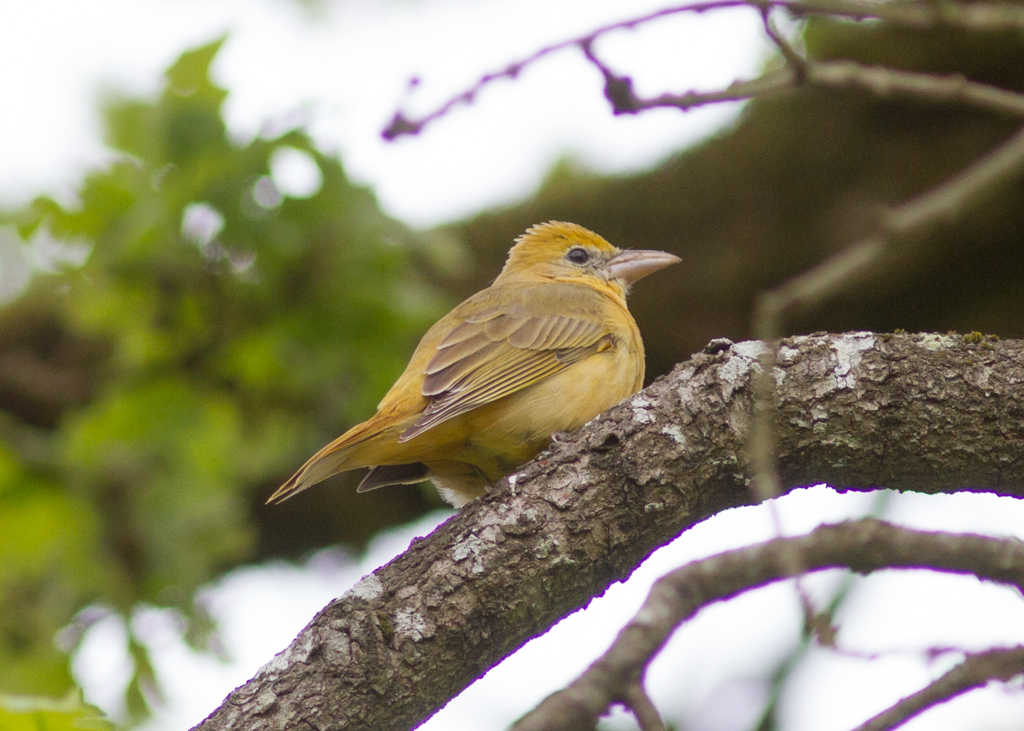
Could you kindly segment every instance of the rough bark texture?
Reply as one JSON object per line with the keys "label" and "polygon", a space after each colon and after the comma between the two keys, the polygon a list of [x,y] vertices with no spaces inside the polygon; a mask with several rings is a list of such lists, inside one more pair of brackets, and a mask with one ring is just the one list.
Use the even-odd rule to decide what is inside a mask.
{"label": "rough bark texture", "polygon": [[[761,343],[717,341],[654,384],[560,442],[393,560],[322,610],[292,642],[196,729],[408,729],[416,726],[496,663],[631,572],[646,556],[693,524],[726,508],[752,502],[746,443],[752,419],[752,378],[757,371]],[[1024,496],[1024,342],[954,336],[849,334],[785,339],[775,370],[779,470],[787,488],[826,482],[839,489],[889,488],[927,492],[970,490]]]}

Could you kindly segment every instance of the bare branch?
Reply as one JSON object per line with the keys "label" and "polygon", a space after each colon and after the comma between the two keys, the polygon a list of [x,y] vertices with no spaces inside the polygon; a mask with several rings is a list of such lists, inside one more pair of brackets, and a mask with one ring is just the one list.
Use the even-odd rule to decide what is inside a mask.
{"label": "bare branch", "polygon": [[897,25],[914,28],[927,28],[941,26],[950,26],[972,31],[1000,31],[1024,29],[1024,6],[1015,3],[955,2],[934,3],[929,1],[893,2],[878,2],[874,0],[786,0],[770,4],[785,9],[795,16],[810,15],[832,15],[856,19],[876,19]]}
{"label": "bare branch", "polygon": [[[602,714],[638,679],[678,626],[709,605],[780,580],[797,576],[801,572],[845,567],[862,574],[886,568],[921,568],[945,572],[974,574],[980,578],[1024,588],[1024,542],[1014,538],[1003,539],[967,534],[960,535],[917,531],[870,519],[819,527],[806,536],[773,540],[690,563],[658,579],[639,612],[621,631],[607,652],[564,690],[551,695],[513,727],[513,731],[565,731],[594,728],[574,722],[564,726],[562,710],[570,704],[560,696],[586,698],[589,711],[603,704]],[[1007,679],[1023,671],[1024,648],[976,654],[935,683],[886,712],[893,721],[903,712],[905,719],[955,694],[983,685],[991,678]],[[892,725],[866,725],[857,731],[882,731]],[[798,555],[801,568],[793,572],[790,557]]]}
{"label": "bare branch", "polygon": [[994,680],[1007,681],[1024,672],[1024,645],[1010,648],[996,648],[984,652],[968,654],[963,662],[921,690],[901,700],[896,704],[857,727],[854,731],[887,731],[901,725],[929,708],[939,705],[971,690],[982,687]]}
{"label": "bare branch", "polygon": [[665,731],[665,726],[656,708],[643,687],[642,683],[638,681],[628,686],[623,694],[621,699],[634,714],[642,731]]}
{"label": "bare branch", "polygon": [[888,234],[897,236],[913,232],[941,222],[949,222],[959,216],[992,188],[1020,175],[1024,164],[1024,126],[1000,146],[980,159],[965,170],[927,192],[892,210],[884,220]]}
{"label": "bare branch", "polygon": [[[404,135],[418,135],[424,127],[460,105],[472,103],[484,87],[500,79],[514,79],[528,66],[551,54],[577,46],[606,78],[606,93],[616,114],[634,113],[648,108],[673,107],[685,110],[709,104],[764,96],[802,83],[805,76],[815,76],[812,81],[820,86],[858,87],[883,96],[898,93],[936,102],[958,102],[1016,115],[1024,115],[1024,95],[967,81],[960,76],[941,76],[864,66],[850,62],[811,62],[804,60],[769,22],[768,13],[773,8],[783,9],[796,17],[815,14],[827,14],[858,19],[876,18],[897,24],[918,28],[951,25],[971,30],[1003,30],[1024,28],[1024,7],[1003,3],[865,2],[861,0],[709,0],[670,8],[601,27],[588,34],[547,46],[501,70],[483,75],[473,86],[448,100],[434,111],[419,118],[411,118],[399,110],[381,135],[389,141]],[[614,73],[593,55],[593,45],[597,39],[613,31],[630,29],[669,16],[682,13],[700,13],[734,7],[753,7],[764,16],[767,36],[779,47],[790,67],[769,73],[755,80],[735,82],[725,89],[709,92],[690,91],[683,94],[666,94],[646,100],[633,94],[631,78]],[[609,81],[617,82],[621,89],[613,87],[609,94]]]}
{"label": "bare branch", "polygon": [[689,91],[679,95],[668,93],[647,99],[637,98],[631,101],[630,111],[634,112],[646,109],[673,107],[683,111],[715,103],[744,100],[757,97],[766,97],[795,87],[795,76],[789,67],[769,72],[753,80],[734,82],[724,89],[707,92]]}
{"label": "bare branch", "polygon": [[870,66],[849,61],[812,62],[808,71],[808,82],[815,85],[834,88],[858,88],[883,98],[893,96],[904,96],[924,102],[962,104],[1012,116],[1024,116],[1024,94],[977,82],[970,81],[960,74],[942,75],[905,71],[879,66]]}
{"label": "bare branch", "polygon": [[[915,28],[942,25],[1012,27],[1024,16],[989,7],[908,3],[865,3],[836,0],[820,2],[751,2],[762,14],[765,31],[786,59],[787,67],[751,81],[735,83],[722,90],[643,98],[636,95],[631,77],[613,71],[594,51],[597,38],[615,29],[630,28],[677,12],[700,12],[744,3],[708,3],[667,9],[637,19],[607,26],[582,37],[550,46],[496,74],[485,75],[476,85],[417,122],[397,114],[385,137],[415,132],[459,103],[470,103],[483,86],[499,78],[514,78],[525,66],[551,53],[576,45],[604,78],[604,93],[615,114],[633,114],[656,107],[673,107],[684,110],[712,103],[769,95],[804,84],[835,89],[859,89],[880,97],[902,96],[932,103],[952,103],[974,106],[1002,114],[1024,116],[1024,95],[971,81],[959,75],[941,76],[868,66],[848,61],[813,62],[802,57],[776,29],[769,15],[773,7],[784,8],[796,16],[825,12],[858,18],[875,17]],[[1024,163],[1023,131],[959,175],[928,192],[883,214],[878,232],[759,298],[755,312],[755,332],[770,344],[761,355],[761,375],[757,380],[751,445],[754,497],[762,501],[781,493],[783,483],[777,467],[773,373],[776,365],[783,317],[789,308],[823,299],[872,265],[903,236],[956,216],[988,188],[1019,172]],[[563,716],[567,728],[591,728],[611,702],[620,701],[633,709],[643,729],[661,728],[661,722],[641,687],[646,658],[630,677],[620,677],[606,666],[594,670],[602,676],[603,696],[583,684],[553,698],[545,713]],[[809,624],[813,622],[813,608],[799,584],[799,575],[809,568],[791,543],[780,543],[777,562],[785,567],[786,575],[797,577],[798,589]]]}
{"label": "bare branch", "polygon": [[385,139],[392,140],[400,136],[419,134],[427,124],[445,115],[458,105],[472,103],[483,88],[498,79],[515,79],[524,68],[551,54],[573,47],[587,48],[599,37],[615,30],[631,29],[643,24],[672,15],[688,12],[701,13],[716,9],[749,6],[748,0],[709,0],[665,9],[601,27],[584,36],[577,37],[544,47],[527,57],[513,63],[501,70],[484,75],[470,88],[450,99],[433,112],[417,119],[410,119],[399,110],[382,134]]}
{"label": "bare branch", "polygon": [[789,42],[778,30],[771,18],[771,5],[765,5],[762,9],[762,20],[765,33],[779,50],[785,60],[793,75],[793,81],[796,86],[802,85],[806,81],[808,62]]}
{"label": "bare branch", "polygon": [[[566,43],[580,46],[585,56],[602,74],[605,80],[605,93],[615,114],[634,114],[647,109],[674,108],[684,111],[711,104],[771,96],[804,83],[825,88],[847,88],[860,89],[880,97],[901,96],[928,103],[959,104],[983,109],[1000,114],[1024,117],[1024,94],[969,80],[958,74],[942,75],[905,71],[879,66],[871,66],[850,61],[811,61],[802,58],[773,30],[778,42],[786,44],[799,65],[773,70],[755,79],[734,82],[723,89],[705,92],[689,91],[681,94],[665,93],[655,97],[643,98],[634,94],[631,77],[617,74],[595,56],[592,37]],[[446,114],[456,105],[471,102],[483,86],[498,78],[511,78],[521,72],[524,62],[509,66],[505,71],[485,76],[474,87],[451,99],[434,112],[416,120],[410,120],[399,111],[383,134],[389,140],[405,134],[418,134],[425,125]],[[553,46],[543,50],[544,54],[552,52]]]}
{"label": "bare branch", "polygon": [[689,91],[681,95],[665,94],[648,99],[636,98],[627,101],[628,111],[633,112],[645,109],[671,107],[684,111],[714,103],[768,96],[795,87],[800,83],[827,88],[856,88],[881,97],[903,96],[927,103],[960,104],[976,107],[1000,114],[1024,117],[1024,94],[968,80],[960,74],[942,75],[897,70],[886,67],[865,65],[850,61],[813,61],[801,59],[804,76],[800,80],[791,66],[769,72],[754,80],[734,83],[722,90],[707,92]]}
{"label": "bare branch", "polygon": [[855,275],[867,269],[901,237],[918,232],[940,222],[948,222],[964,212],[991,188],[1024,172],[1024,127],[996,149],[981,158],[962,172],[901,205],[883,212],[881,219],[882,232],[863,239],[815,267],[792,278],[776,288],[762,295],[756,308],[754,323],[756,334],[767,340],[775,340],[781,330],[781,319],[787,310],[798,305],[804,306],[815,303],[835,293]]}

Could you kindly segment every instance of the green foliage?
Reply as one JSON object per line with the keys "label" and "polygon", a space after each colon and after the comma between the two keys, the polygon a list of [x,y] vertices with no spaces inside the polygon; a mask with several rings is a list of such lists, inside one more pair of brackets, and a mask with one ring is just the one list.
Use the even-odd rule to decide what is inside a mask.
{"label": "green foliage", "polygon": [[9,451],[0,452],[0,569],[0,687],[9,692],[63,694],[70,685],[65,656],[54,645],[54,633],[68,621],[77,604],[102,592],[108,585],[105,570],[108,566],[98,541],[97,516],[85,501],[60,489],[59,485],[35,475],[21,467]]}
{"label": "green foliage", "polygon": [[104,731],[112,728],[95,708],[83,703],[77,695],[73,693],[61,700],[21,696],[0,696],[0,729],[5,731]]}
{"label": "green foliage", "polygon": [[[125,154],[84,179],[72,208],[43,197],[22,210],[0,215],[0,224],[15,225],[30,258],[49,259],[51,273],[37,274],[27,292],[0,311],[0,354],[21,353],[25,378],[0,384],[0,649],[0,691],[59,696],[71,687],[66,655],[54,646],[54,634],[87,605],[102,605],[127,617],[138,603],[177,608],[187,622],[186,636],[201,646],[210,633],[210,618],[192,605],[197,587],[252,556],[256,538],[252,506],[324,442],[369,413],[403,367],[419,334],[440,314],[441,298],[417,274],[410,258],[420,245],[407,230],[381,213],[371,193],[350,183],[338,161],[319,152],[301,130],[243,144],[230,140],[219,111],[226,94],[208,75],[221,41],[184,54],[168,71],[166,87],[157,101],[115,100],[105,109],[109,145]],[[314,164],[323,178],[319,190],[307,197],[287,197],[275,188],[270,172],[273,155],[284,148]],[[132,636],[129,649],[137,670],[127,700],[132,712],[141,715],[155,682],[143,644]],[[89,253],[81,266],[60,265],[76,247]]]}

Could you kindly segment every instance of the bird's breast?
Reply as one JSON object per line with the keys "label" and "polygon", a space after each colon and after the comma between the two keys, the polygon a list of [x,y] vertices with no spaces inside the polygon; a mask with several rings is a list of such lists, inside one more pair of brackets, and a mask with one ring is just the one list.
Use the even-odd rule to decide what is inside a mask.
{"label": "bird's breast", "polygon": [[610,347],[595,353],[555,374],[505,398],[467,414],[472,423],[472,440],[478,444],[496,446],[509,455],[516,454],[515,460],[527,461],[547,445],[553,433],[573,431],[603,412],[639,390],[643,385],[644,367],[643,347],[638,334],[627,333],[609,338]]}

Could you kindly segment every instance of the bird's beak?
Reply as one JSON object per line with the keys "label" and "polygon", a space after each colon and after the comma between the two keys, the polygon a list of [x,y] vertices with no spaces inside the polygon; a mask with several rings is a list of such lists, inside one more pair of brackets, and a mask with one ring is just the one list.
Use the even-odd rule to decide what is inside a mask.
{"label": "bird's beak", "polygon": [[670,253],[654,250],[627,250],[618,254],[608,261],[606,266],[610,279],[620,279],[629,285],[650,274],[670,265],[680,262],[680,258]]}

